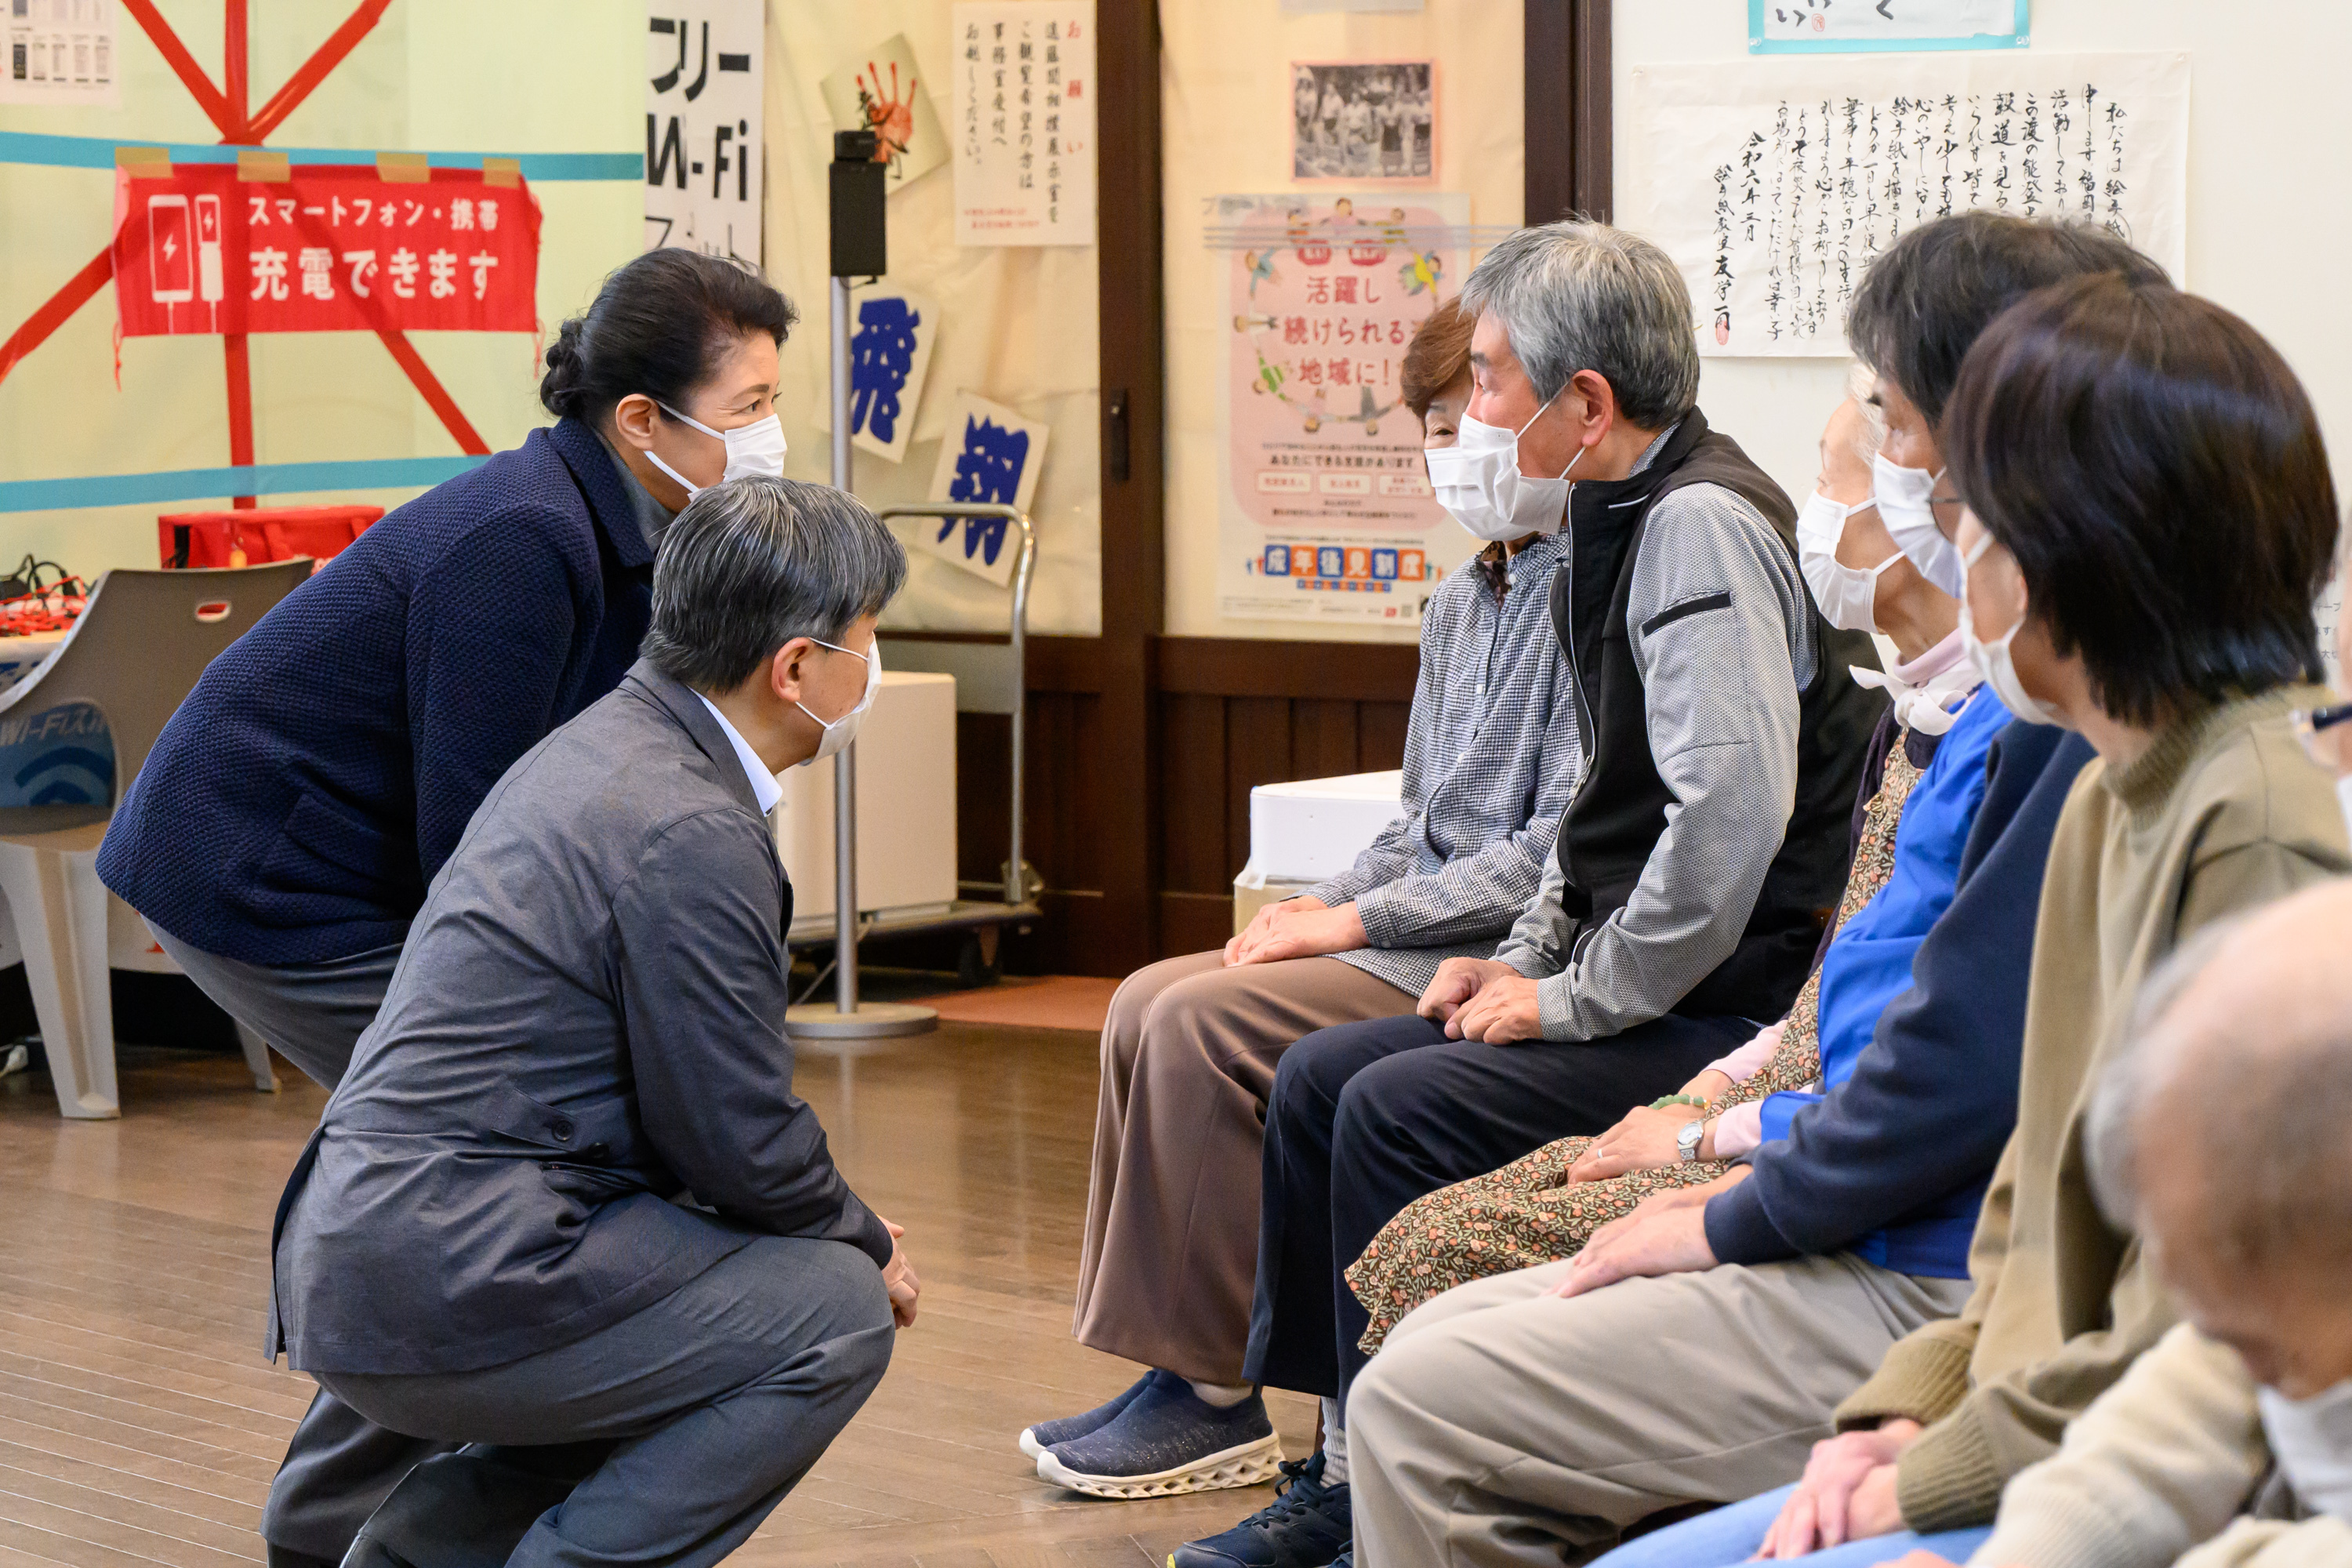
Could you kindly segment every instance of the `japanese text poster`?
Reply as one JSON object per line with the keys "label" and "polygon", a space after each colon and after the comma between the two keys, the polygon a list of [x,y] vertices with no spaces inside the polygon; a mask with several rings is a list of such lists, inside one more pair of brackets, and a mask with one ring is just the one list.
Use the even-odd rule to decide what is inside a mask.
{"label": "japanese text poster", "polygon": [[402,168],[393,179],[374,164],[279,166],[280,179],[247,179],[235,164],[155,164],[117,171],[113,268],[121,329],[125,336],[366,330],[535,331],[540,213],[527,188],[514,175],[499,185],[475,170]]}
{"label": "japanese text poster", "polygon": [[0,60],[0,104],[73,104],[120,107],[121,98],[117,67],[117,0],[5,0],[5,11],[0,11],[0,29],[5,31],[5,57]]}
{"label": "japanese text poster", "polygon": [[897,289],[860,289],[856,293],[852,340],[851,423],[853,444],[895,463],[902,461],[910,439],[938,328],[940,308],[929,297]]}
{"label": "japanese text poster", "polygon": [[[964,391],[953,405],[929,499],[934,501],[1006,504],[1027,512],[1039,482],[1049,426]],[[931,552],[1001,585],[1008,582],[1017,560],[1019,531],[1004,519],[916,520],[920,543]]]}
{"label": "japanese text poster", "polygon": [[1087,0],[981,0],[954,5],[953,123],[950,129],[955,163],[955,242],[961,246],[1089,245],[1095,241],[1096,178],[1094,5]]}
{"label": "japanese text poster", "polygon": [[2028,23],[2030,0],[1748,0],[1748,47],[1751,54],[1967,49],[2025,47],[2031,42]]}
{"label": "japanese text poster", "polygon": [[835,131],[871,129],[877,133],[876,161],[887,164],[886,192],[892,194],[948,161],[947,137],[937,113],[930,90],[919,75],[908,41],[901,33],[846,62],[819,84]]}
{"label": "japanese text poster", "polygon": [[1398,368],[1415,330],[1442,300],[1457,292],[1469,259],[1462,241],[1468,200],[1450,194],[1399,198],[1370,195],[1331,198],[1230,196],[1214,201],[1211,242],[1231,253],[1223,285],[1230,300],[1228,369],[1221,385],[1226,423],[1218,609],[1229,616],[1289,620],[1369,619],[1417,629],[1422,604],[1444,574],[1474,552],[1477,543],[1434,502],[1423,459],[1420,424],[1401,400]]}
{"label": "japanese text poster", "polygon": [[650,0],[646,37],[646,242],[648,248],[677,245],[761,266],[763,0]]}
{"label": "japanese text poster", "polygon": [[1870,260],[1902,234],[1937,217],[1971,208],[2097,223],[2124,237],[2184,283],[2189,63],[2184,54],[2039,56],[2021,53],[1644,66],[1633,72],[1633,179],[1622,220],[1662,244],[1680,264],[1693,297],[1701,353],[1717,355],[1844,355],[1846,309]]}

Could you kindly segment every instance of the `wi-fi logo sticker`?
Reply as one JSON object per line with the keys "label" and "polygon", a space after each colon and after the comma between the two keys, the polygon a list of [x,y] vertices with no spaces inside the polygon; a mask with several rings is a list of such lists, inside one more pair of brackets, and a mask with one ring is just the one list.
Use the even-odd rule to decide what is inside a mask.
{"label": "wi-fi logo sticker", "polygon": [[58,805],[106,805],[112,801],[115,773],[114,747],[102,714],[94,703],[71,702],[19,719],[0,720],[0,808]]}

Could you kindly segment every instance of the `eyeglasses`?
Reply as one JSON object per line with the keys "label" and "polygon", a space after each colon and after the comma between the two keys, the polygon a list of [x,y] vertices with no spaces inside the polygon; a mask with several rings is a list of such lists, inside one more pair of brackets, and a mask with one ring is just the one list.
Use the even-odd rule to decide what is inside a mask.
{"label": "eyeglasses", "polygon": [[2291,715],[2298,738],[2306,752],[2321,766],[2339,774],[2352,773],[2352,702],[2315,709],[2297,710]]}

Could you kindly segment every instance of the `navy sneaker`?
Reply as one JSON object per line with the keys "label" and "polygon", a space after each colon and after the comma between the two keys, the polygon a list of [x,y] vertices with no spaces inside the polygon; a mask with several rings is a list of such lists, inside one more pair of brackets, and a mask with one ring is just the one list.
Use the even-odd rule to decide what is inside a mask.
{"label": "navy sneaker", "polygon": [[1351,1513],[1349,1489],[1344,1483],[1326,1486],[1323,1481],[1324,1456],[1319,1452],[1307,1461],[1281,1463],[1282,1481],[1276,1500],[1226,1532],[1180,1546],[1168,1559],[1169,1568],[1323,1568],[1348,1560],[1351,1546]]}
{"label": "navy sneaker", "polygon": [[1040,1479],[1093,1496],[1112,1499],[1147,1498],[1253,1485],[1272,1479],[1281,1460],[1279,1444],[1260,1395],[1255,1393],[1234,1405],[1221,1408],[1200,1399],[1182,1378],[1159,1373],[1115,1418],[1089,1434],[1045,1448],[1036,1461]]}
{"label": "navy sneaker", "polygon": [[1018,1440],[1022,1452],[1034,1460],[1046,1448],[1089,1434],[1110,1423],[1158,1379],[1174,1380],[1174,1374],[1153,1370],[1108,1402],[1076,1416],[1042,1422],[1023,1429]]}

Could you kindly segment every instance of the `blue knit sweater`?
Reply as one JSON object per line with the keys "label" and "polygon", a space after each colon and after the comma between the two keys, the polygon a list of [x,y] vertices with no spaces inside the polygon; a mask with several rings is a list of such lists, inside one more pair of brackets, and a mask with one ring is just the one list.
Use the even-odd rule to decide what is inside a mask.
{"label": "blue knit sweater", "polygon": [[397,942],[489,787],[532,745],[614,688],[633,662],[649,621],[652,552],[616,463],[590,426],[567,418],[388,514],[214,660],[164,730],[113,817],[98,860],[101,880],[153,923],[196,949],[247,963],[278,967],[339,958]]}
{"label": "blue knit sweater", "polygon": [[1985,789],[1958,867],[1956,892],[1910,960],[1910,984],[1878,1016],[1869,1041],[1828,1094],[1766,1131],[1780,1134],[1756,1151],[1749,1179],[1708,1201],[1704,1216],[1709,1246],[1722,1263],[1748,1264],[1849,1249],[1902,1273],[1965,1278],[1967,1247],[1990,1174],[2015,1123],[2025,997],[2043,872],[2057,818],[2076,776],[2094,754],[2085,742],[2061,730],[2017,721],[1993,739]]}

